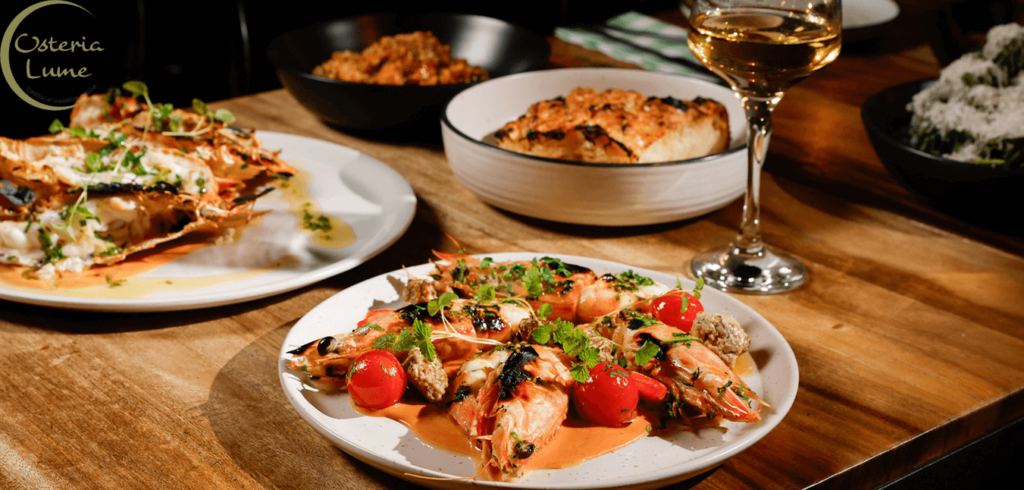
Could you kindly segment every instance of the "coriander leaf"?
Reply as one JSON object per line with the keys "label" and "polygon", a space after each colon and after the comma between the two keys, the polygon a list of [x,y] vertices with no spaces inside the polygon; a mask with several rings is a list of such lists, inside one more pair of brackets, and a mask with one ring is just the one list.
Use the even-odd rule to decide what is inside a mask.
{"label": "coriander leaf", "polygon": [[682,289],[682,286],[681,281],[679,277],[676,277],[677,281],[677,283],[675,289]]}
{"label": "coriander leaf", "polygon": [[582,364],[575,364],[570,368],[570,373],[573,379],[579,383],[585,383],[589,381],[590,375],[590,369],[586,365]]}
{"label": "coriander leaf", "polygon": [[389,333],[379,337],[374,341],[373,345],[373,349],[380,350],[390,350],[395,344],[397,337],[394,333]]}
{"label": "coriander leaf", "polygon": [[434,316],[445,308],[451,308],[452,300],[457,299],[457,295],[451,292],[445,292],[437,298],[428,302],[428,312],[430,316]]}
{"label": "coriander leaf", "polygon": [[218,120],[226,124],[230,124],[235,122],[235,118],[231,112],[226,109],[221,108],[214,113],[214,117]]}
{"label": "coriander leaf", "polygon": [[551,337],[552,330],[554,329],[554,325],[549,323],[550,324],[543,324],[537,327],[532,331],[531,335],[534,342],[542,345],[546,344],[550,341]]}
{"label": "coriander leaf", "polygon": [[578,356],[589,346],[590,340],[582,330],[574,330],[567,335],[562,343],[562,347],[566,354],[574,356]]}
{"label": "coriander leaf", "polygon": [[436,350],[432,343],[428,340],[417,342],[417,345],[428,362],[433,362],[436,357]]}
{"label": "coriander leaf", "polygon": [[545,256],[541,259],[550,269],[553,265],[552,271],[553,273],[561,275],[565,277],[570,277],[572,274],[567,268],[563,262],[559,259],[554,258]]}
{"label": "coriander leaf", "polygon": [[480,303],[490,303],[495,301],[495,291],[494,287],[488,284],[486,284],[479,288],[474,296],[474,300]]}
{"label": "coriander leaf", "polygon": [[561,344],[565,341],[567,337],[574,329],[574,325],[570,322],[562,320],[557,320],[555,323],[555,327],[553,331],[553,338],[556,343]]}
{"label": "coriander leaf", "polygon": [[649,341],[645,341],[641,348],[635,351],[636,364],[641,367],[644,366],[660,352],[660,350],[656,344]]}
{"label": "coriander leaf", "polygon": [[432,331],[431,327],[422,321],[418,319],[413,322],[413,332],[415,336],[416,340],[421,341],[425,340],[429,342]]}
{"label": "coriander leaf", "polygon": [[137,97],[141,95],[146,96],[148,95],[148,89],[147,85],[143,82],[139,81],[128,81],[123,84],[122,87],[133,94],[133,97]]}
{"label": "coriander leaf", "polygon": [[200,99],[194,98],[192,102],[193,109],[199,114],[205,117],[212,119],[213,115],[210,110],[207,104]]}
{"label": "coriander leaf", "polygon": [[416,341],[415,335],[411,329],[406,329],[400,333],[392,349],[395,352],[405,352],[410,350],[415,347]]}
{"label": "coriander leaf", "polygon": [[541,267],[533,267],[526,271],[523,282],[523,286],[526,288],[528,296],[535,297],[540,296],[544,291],[542,272]]}
{"label": "coriander leaf", "polygon": [[597,348],[591,347],[587,347],[578,356],[580,360],[586,364],[588,368],[592,368],[596,366],[600,361],[600,353]]}
{"label": "coriander leaf", "polygon": [[484,270],[490,268],[493,264],[494,262],[492,258],[488,257],[487,257],[483,259],[479,265],[479,269]]}
{"label": "coriander leaf", "polygon": [[542,319],[546,318],[551,314],[553,310],[552,306],[548,303],[544,303],[538,308],[537,313],[538,317],[542,318]]}
{"label": "coriander leaf", "polygon": [[64,130],[65,128],[61,121],[59,119],[55,119],[49,126],[48,130],[50,134],[55,134],[60,132]]}
{"label": "coriander leaf", "polygon": [[90,152],[86,154],[85,163],[86,167],[89,172],[99,172],[104,170],[104,166],[102,162],[99,154]]}
{"label": "coriander leaf", "polygon": [[705,284],[704,276],[698,277],[698,279],[693,290],[693,294],[696,299],[700,299],[701,297],[700,291],[702,290]]}
{"label": "coriander leaf", "polygon": [[379,326],[380,325],[372,324],[366,324],[362,326],[369,329],[371,329],[380,331],[384,331],[384,328]]}
{"label": "coriander leaf", "polygon": [[[183,123],[183,117],[179,114],[171,114],[168,118],[168,123],[169,127],[172,132],[177,132],[181,131]],[[186,151],[182,151],[186,153]]]}

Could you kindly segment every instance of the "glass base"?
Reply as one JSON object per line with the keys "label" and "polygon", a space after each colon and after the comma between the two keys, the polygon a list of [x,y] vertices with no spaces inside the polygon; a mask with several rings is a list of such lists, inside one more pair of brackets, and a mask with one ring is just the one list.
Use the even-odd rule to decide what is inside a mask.
{"label": "glass base", "polygon": [[766,295],[790,291],[800,286],[806,280],[806,270],[803,264],[794,257],[762,246],[757,253],[745,252],[734,244],[730,244],[726,249],[717,248],[703,252],[694,257],[691,263],[691,271],[698,277],[704,277],[705,284],[725,291]]}

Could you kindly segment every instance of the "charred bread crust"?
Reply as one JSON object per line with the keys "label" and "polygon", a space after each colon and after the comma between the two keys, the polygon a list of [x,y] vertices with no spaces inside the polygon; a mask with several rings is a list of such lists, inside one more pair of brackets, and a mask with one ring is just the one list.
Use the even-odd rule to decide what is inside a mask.
{"label": "charred bread crust", "polygon": [[702,97],[689,101],[668,97],[645,97],[637,92],[609,89],[600,93],[590,88],[576,88],[566,96],[534,103],[523,116],[507,124],[494,134],[499,148],[545,158],[598,163],[647,163],[689,159],[724,151],[729,145],[728,113],[722,104]]}

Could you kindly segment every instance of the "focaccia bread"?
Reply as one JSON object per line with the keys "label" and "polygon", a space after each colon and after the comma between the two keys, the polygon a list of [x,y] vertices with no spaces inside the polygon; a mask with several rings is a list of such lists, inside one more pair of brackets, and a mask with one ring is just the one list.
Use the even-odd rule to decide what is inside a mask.
{"label": "focaccia bread", "polygon": [[650,163],[676,161],[700,157],[724,151],[729,143],[728,115],[724,106],[715,101],[698,97],[691,101],[681,100],[670,97],[647,97],[637,92],[611,89],[600,93],[590,88],[578,87],[564,97],[534,103],[522,117],[507,124],[495,134],[499,148],[545,158],[598,163]]}

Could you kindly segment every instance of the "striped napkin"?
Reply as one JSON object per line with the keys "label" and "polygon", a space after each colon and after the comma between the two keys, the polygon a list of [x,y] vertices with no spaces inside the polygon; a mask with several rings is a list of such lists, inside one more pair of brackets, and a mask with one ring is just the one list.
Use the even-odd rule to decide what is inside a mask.
{"label": "striped napkin", "polygon": [[[721,83],[719,78],[708,72],[691,68],[679,63],[668,60],[662,57],[688,59],[697,65],[701,65],[689,50],[686,41],[688,30],[684,28],[661,21],[634,11],[630,11],[608,20],[605,24],[613,29],[604,29],[599,33],[585,28],[561,27],[555,30],[556,37],[566,42],[601,52],[613,58],[638,65],[648,70],[666,73],[698,77]],[[638,49],[630,44],[644,48]]]}

